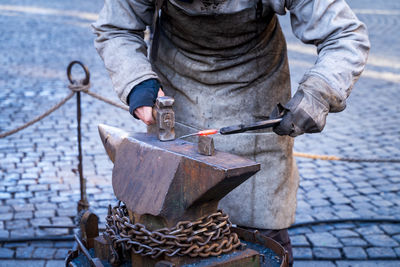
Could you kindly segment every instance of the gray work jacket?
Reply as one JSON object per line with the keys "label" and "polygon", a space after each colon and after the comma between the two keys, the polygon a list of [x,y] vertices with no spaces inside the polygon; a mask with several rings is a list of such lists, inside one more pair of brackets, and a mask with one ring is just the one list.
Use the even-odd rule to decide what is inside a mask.
{"label": "gray work jacket", "polygon": [[[303,42],[317,45],[318,59],[313,67],[306,71],[302,82],[313,84],[328,100],[331,112],[342,111],[351,89],[363,70],[367,57],[369,46],[365,25],[358,20],[345,2],[341,0],[312,1],[308,0],[289,1],[277,0],[262,0],[262,14],[257,14],[258,0],[222,0],[208,1],[194,0],[192,4],[176,0],[168,0],[163,7],[161,18],[158,55],[151,63],[147,56],[147,48],[143,38],[143,30],[153,22],[154,1],[138,0],[107,0],[97,22],[93,25],[98,37],[94,43],[110,74],[114,87],[122,102],[127,103],[127,97],[133,87],[143,81],[152,78],[160,79],[166,94],[175,97],[176,120],[188,125],[187,129],[177,129],[178,135],[199,129],[216,128],[241,122],[256,121],[269,114],[277,102],[286,103],[290,97],[290,85],[286,46],[276,15],[290,11],[293,31]],[[282,137],[270,132],[258,132],[226,137],[215,137],[216,148],[251,158],[262,164],[260,172],[226,196],[219,204],[231,216],[232,222],[244,226],[267,229],[280,229],[289,227],[294,222],[298,176],[292,154],[293,138]]]}

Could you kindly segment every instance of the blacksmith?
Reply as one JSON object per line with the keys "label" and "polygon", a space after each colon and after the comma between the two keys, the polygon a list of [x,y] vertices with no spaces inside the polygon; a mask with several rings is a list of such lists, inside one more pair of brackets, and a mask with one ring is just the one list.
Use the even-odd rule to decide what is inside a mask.
{"label": "blacksmith", "polygon": [[[284,114],[283,121],[274,130],[228,136],[218,136],[215,140],[216,148],[248,157],[262,164],[262,170],[223,199],[219,204],[231,217],[232,222],[243,227],[261,229],[264,234],[272,237],[285,246],[291,254],[291,248],[287,230],[295,220],[296,197],[299,181],[296,165],[292,155],[293,137],[306,133],[322,132],[328,112],[339,112],[346,108],[346,99],[365,66],[369,49],[369,42],[365,25],[359,21],[344,0],[106,0],[98,20],[93,26],[97,35],[95,45],[111,77],[115,89],[122,102],[130,106],[130,113],[148,125],[154,123],[151,110],[157,96],[165,94],[175,98],[174,108],[177,120],[187,126],[176,125],[177,136],[200,129],[217,128],[242,122],[252,122],[264,119],[271,113],[278,103],[283,103],[278,113]],[[314,66],[306,70],[295,94],[291,98],[291,88],[285,39],[276,16],[290,11],[292,31],[302,42],[315,45],[318,52],[318,58]],[[155,29],[150,58],[144,38],[144,29],[151,24]]]}

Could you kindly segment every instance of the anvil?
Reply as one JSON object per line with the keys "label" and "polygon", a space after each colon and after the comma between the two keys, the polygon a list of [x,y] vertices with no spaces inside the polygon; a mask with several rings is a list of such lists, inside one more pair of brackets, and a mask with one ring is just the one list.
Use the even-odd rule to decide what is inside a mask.
{"label": "anvil", "polygon": [[159,141],[156,135],[145,133],[129,133],[114,127],[99,124],[99,132],[104,146],[114,165],[112,177],[112,186],[117,199],[125,203],[130,213],[133,223],[143,223],[150,230],[165,227],[174,227],[178,221],[189,220],[193,221],[202,216],[216,212],[219,200],[254,174],[260,169],[260,164],[248,159],[236,155],[218,151],[212,156],[201,155],[197,151],[197,145],[183,140],[174,140],[166,142]]}

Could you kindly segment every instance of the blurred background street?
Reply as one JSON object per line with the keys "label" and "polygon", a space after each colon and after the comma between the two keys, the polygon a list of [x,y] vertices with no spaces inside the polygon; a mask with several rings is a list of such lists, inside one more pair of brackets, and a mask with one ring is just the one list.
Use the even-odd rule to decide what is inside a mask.
{"label": "blurred background street", "polygon": [[[297,158],[301,178],[295,224],[312,223],[290,229],[294,250],[295,266],[400,266],[400,224],[384,222],[388,219],[400,219],[400,163],[380,162],[353,162],[327,161]],[[11,239],[69,234],[68,229],[40,229],[38,225],[73,225],[79,193],[79,176],[70,170],[77,167],[76,121],[76,102],[75,97],[51,115],[26,129],[0,140],[0,266],[46,266],[63,266],[63,260],[73,243],[69,241],[58,242],[47,241],[6,242]],[[92,90],[119,103],[104,66],[93,45],[94,37],[90,25],[95,19],[103,4],[101,0],[84,1],[2,0],[0,4],[0,133],[16,128],[47,110],[69,93],[66,68],[71,60],[80,60],[90,68]],[[367,67],[348,100],[346,111],[328,116],[327,125],[322,134],[303,135],[295,139],[295,151],[314,154],[354,158],[400,159],[400,1],[348,0],[349,4],[359,18],[369,27],[371,50]],[[134,131],[145,131],[145,127],[127,112],[82,94],[83,172],[88,181],[88,195],[91,209],[104,221],[108,204],[115,204],[111,183],[112,164],[105,152],[97,131],[97,124],[102,123]],[[291,32],[289,14],[279,17],[287,40],[293,92],[305,71],[316,60],[316,48],[302,44]],[[316,221],[341,219],[347,222],[311,224]],[[378,222],[361,222],[356,219],[374,219]]]}

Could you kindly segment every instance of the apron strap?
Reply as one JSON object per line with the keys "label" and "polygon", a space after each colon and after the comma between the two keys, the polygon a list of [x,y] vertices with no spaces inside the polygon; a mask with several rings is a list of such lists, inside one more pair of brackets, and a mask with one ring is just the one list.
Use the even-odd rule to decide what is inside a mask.
{"label": "apron strap", "polygon": [[155,12],[154,12],[152,28],[153,32],[153,37],[151,43],[151,48],[150,57],[154,63],[155,59],[156,60],[158,52],[159,41],[160,23],[160,11],[165,1],[166,0],[155,0]]}
{"label": "apron strap", "polygon": [[262,0],[258,0],[256,7],[256,18],[257,20],[261,18],[262,16],[263,11],[263,7]]}

